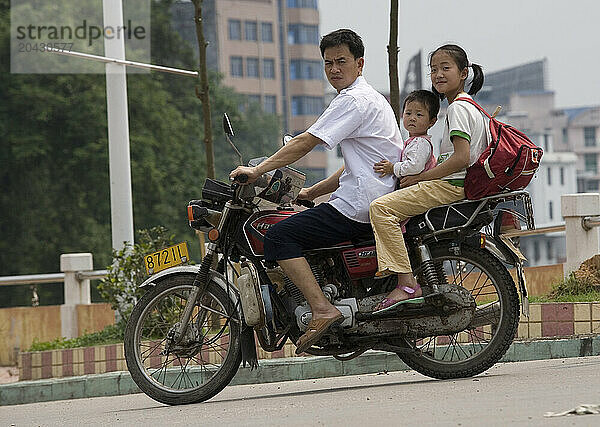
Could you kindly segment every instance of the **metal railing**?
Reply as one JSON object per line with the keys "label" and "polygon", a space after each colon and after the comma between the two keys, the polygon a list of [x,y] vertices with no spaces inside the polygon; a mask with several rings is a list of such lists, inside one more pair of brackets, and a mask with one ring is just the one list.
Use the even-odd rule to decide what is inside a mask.
{"label": "metal railing", "polygon": [[562,232],[566,231],[566,227],[563,223],[562,225],[543,227],[538,228],[531,230],[516,230],[504,233],[500,233],[504,236],[512,238],[513,237],[519,237],[544,234],[558,232]]}
{"label": "metal railing", "polygon": [[[65,277],[65,273],[50,273],[48,274],[20,275],[12,276],[6,276],[0,277],[0,286],[37,284],[54,283],[64,283]],[[98,270],[94,271],[83,271],[75,273],[78,280],[103,279],[108,274],[108,270]]]}
{"label": "metal railing", "polygon": [[589,216],[582,218],[582,227],[587,231],[591,230],[592,228],[600,226],[600,216]]}

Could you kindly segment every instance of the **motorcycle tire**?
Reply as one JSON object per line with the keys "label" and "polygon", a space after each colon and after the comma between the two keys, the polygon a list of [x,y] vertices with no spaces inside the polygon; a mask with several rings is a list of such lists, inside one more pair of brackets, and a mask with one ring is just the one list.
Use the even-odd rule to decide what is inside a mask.
{"label": "motorcycle tire", "polygon": [[[214,396],[230,383],[237,371],[241,362],[240,325],[237,303],[215,282],[210,282],[204,296],[200,296],[188,325],[193,325],[195,321],[199,326],[188,327],[186,336],[197,334],[188,341],[197,347],[192,350],[181,345],[179,353],[190,351],[196,354],[177,354],[178,350],[165,352],[168,332],[174,329],[185,304],[185,295],[193,290],[194,275],[185,274],[169,277],[159,282],[142,297],[134,308],[127,324],[124,339],[124,347],[127,366],[133,380],[144,393],[155,400],[165,404],[174,405],[202,402]],[[227,347],[223,347],[225,340]]]}
{"label": "motorcycle tire", "polygon": [[[473,330],[462,331],[464,337],[473,336],[471,346],[461,343],[458,332],[452,336],[434,337],[421,341],[421,345],[416,341],[408,344],[420,348],[421,354],[411,353],[398,353],[399,357],[411,368],[420,373],[427,376],[440,379],[448,379],[470,377],[485,371],[499,361],[509,348],[515,336],[519,321],[519,300],[516,287],[510,274],[503,264],[486,250],[463,245],[458,255],[451,251],[449,244],[441,242],[430,246],[431,257],[434,261],[443,262],[450,262],[455,261],[461,267],[470,264],[487,274],[491,282],[488,289],[495,289],[500,310],[498,317],[494,317],[495,325],[489,327],[490,341],[482,337],[482,341],[486,341],[486,346],[482,345],[478,336],[482,334],[481,329],[473,335]],[[469,357],[469,351],[474,352],[477,345],[481,346],[481,350]],[[435,348],[441,337],[446,345]],[[449,347],[456,347],[448,358]],[[483,282],[481,290],[487,285]],[[458,360],[452,360],[456,354]],[[468,357],[460,359],[463,354]],[[463,274],[462,269],[457,276]],[[431,344],[433,339],[433,351]]]}

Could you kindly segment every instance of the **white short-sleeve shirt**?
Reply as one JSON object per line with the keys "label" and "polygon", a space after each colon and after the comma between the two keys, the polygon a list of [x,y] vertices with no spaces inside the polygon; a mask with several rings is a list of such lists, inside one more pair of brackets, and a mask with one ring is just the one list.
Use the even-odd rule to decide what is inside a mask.
{"label": "white short-sleeve shirt", "polygon": [[326,147],[331,150],[340,144],[345,168],[339,180],[339,188],[330,196],[329,203],[341,213],[352,220],[364,223],[369,223],[369,205],[375,199],[394,190],[396,181],[394,176],[379,177],[372,169],[375,163],[385,159],[393,163],[398,161],[404,144],[392,109],[387,100],[370,86],[363,77],[359,76],[349,87],[342,90],[332,101],[328,107],[307,132],[323,141]]}
{"label": "white short-sleeve shirt", "polygon": [[[450,157],[454,151],[454,147],[451,141],[451,137],[458,136],[465,138],[470,143],[470,157],[469,166],[475,163],[486,148],[491,137],[489,129],[489,120],[484,118],[483,114],[474,106],[467,101],[454,101],[448,106],[447,113],[447,118],[442,139],[440,146],[440,154],[438,158],[438,164],[442,163]],[[445,177],[442,179],[464,179],[466,175],[466,168]],[[462,93],[459,97],[471,98],[469,95]]]}

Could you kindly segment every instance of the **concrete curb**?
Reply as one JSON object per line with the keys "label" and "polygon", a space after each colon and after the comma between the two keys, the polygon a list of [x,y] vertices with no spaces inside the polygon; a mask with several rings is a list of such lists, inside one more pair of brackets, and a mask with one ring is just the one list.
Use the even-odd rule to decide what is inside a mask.
{"label": "concrete curb", "polygon": [[[260,360],[260,369],[252,371],[248,368],[240,368],[230,385],[252,384],[364,374],[369,374],[387,371],[410,370],[395,354],[374,351],[370,351],[350,361],[340,361],[330,356],[318,357],[301,357]],[[43,380],[25,381],[0,386],[0,405],[13,405],[48,401],[141,393],[128,372],[111,372],[111,373]],[[515,341],[500,362],[511,362],[600,355],[600,336],[582,336],[577,338],[527,341]]]}

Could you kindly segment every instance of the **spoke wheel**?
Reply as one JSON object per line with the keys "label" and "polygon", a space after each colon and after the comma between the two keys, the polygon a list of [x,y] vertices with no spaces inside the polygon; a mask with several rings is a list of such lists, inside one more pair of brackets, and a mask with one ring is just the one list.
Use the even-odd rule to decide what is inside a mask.
{"label": "spoke wheel", "polygon": [[[486,370],[498,361],[505,354],[513,340],[518,326],[519,316],[519,301],[515,284],[504,265],[484,249],[462,246],[460,255],[456,255],[450,251],[448,245],[442,243],[430,246],[432,258],[436,264],[442,263],[448,284],[461,286],[469,291],[477,304],[475,314],[470,324],[465,330],[451,335],[433,336],[417,340],[410,340],[408,344],[420,350],[421,354],[399,354],[405,363],[416,371],[431,377],[443,379],[473,376]],[[417,278],[420,271],[415,271]]]}
{"label": "spoke wheel", "polygon": [[235,304],[221,287],[212,281],[203,296],[199,296],[183,338],[175,342],[174,337],[188,299],[193,289],[194,275],[183,275],[169,278],[161,282],[143,296],[135,307],[128,322],[125,334],[125,355],[128,367],[133,379],[140,389],[155,400],[169,404],[184,404],[205,401],[221,391],[231,380],[237,371],[241,360],[239,314]]}

